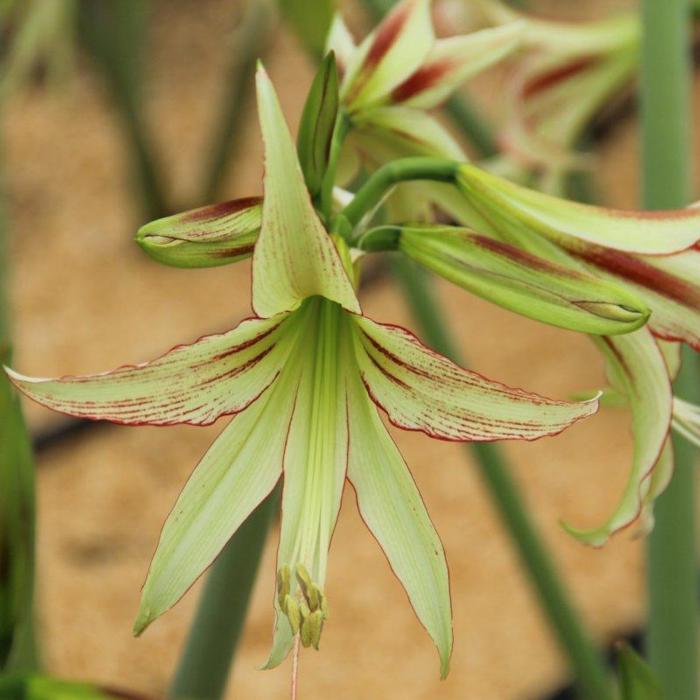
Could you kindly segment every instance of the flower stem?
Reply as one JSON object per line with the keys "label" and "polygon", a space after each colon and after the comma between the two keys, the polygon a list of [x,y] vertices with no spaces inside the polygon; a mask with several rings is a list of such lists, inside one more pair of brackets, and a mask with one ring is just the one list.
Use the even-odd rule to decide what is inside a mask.
{"label": "flower stem", "polygon": [[[350,203],[341,213],[342,215],[353,228],[357,226],[365,215],[375,208],[396,184],[403,182],[415,180],[427,180],[454,183],[460,164],[456,162],[442,159],[423,157],[413,157],[400,159],[387,163],[372,174],[357,192]],[[355,240],[351,234],[349,243],[354,244]]]}
{"label": "flower stem", "polygon": [[252,588],[255,581],[265,541],[279,502],[279,486],[255,509],[233,536],[219,556],[209,572],[196,615],[172,683],[169,696],[176,700],[180,698],[195,698],[199,700],[218,700],[223,697],[232,660],[243,629]]}
{"label": "flower stem", "polygon": [[[649,625],[647,640],[649,659],[666,697],[676,700],[695,700],[698,696],[697,660],[698,656],[698,613],[694,500],[694,472],[697,451],[681,437],[674,440],[675,474],[669,488],[656,504],[656,524],[648,543]],[[644,207],[652,209],[681,207],[689,202],[690,93],[689,30],[690,7],[687,0],[642,0],[643,26],[641,95]],[[677,395],[689,400],[697,400],[700,377],[693,352],[685,347],[683,367],[674,388]]]}
{"label": "flower stem", "polygon": [[[583,626],[560,578],[555,566],[530,517],[513,480],[502,452],[496,444],[474,442],[467,446],[476,460],[477,467],[486,488],[509,534],[537,596],[541,607],[576,677],[577,684],[583,696],[588,700],[612,700],[612,692],[602,660]],[[458,352],[429,285],[429,280],[423,271],[406,258],[396,256],[393,265],[393,270],[404,291],[408,303],[425,340],[434,349],[459,362]]]}

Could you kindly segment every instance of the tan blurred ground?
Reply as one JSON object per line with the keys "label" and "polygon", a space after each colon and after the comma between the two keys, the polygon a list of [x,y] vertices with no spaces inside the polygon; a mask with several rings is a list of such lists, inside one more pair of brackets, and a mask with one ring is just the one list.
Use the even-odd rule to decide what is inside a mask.
{"label": "tan blurred ground", "polygon": [[[25,372],[46,375],[94,371],[151,357],[177,343],[230,327],[249,313],[249,265],[206,271],[179,271],[159,267],[140,254],[130,237],[140,220],[130,197],[124,147],[101,86],[83,69],[63,94],[34,91],[18,96],[10,106],[5,125],[11,207],[14,226],[12,294],[16,312],[16,364]],[[333,545],[328,586],[333,615],[324,633],[322,652],[302,655],[302,698],[486,700],[533,698],[565,681],[566,671],[475,472],[460,448],[402,432],[396,436],[421,488],[446,547],[451,567],[456,639],[452,672],[447,682],[437,681],[437,658],[374,541],[361,525],[353,499],[346,497]],[[193,465],[221,427],[210,428],[108,428],[43,455],[39,464],[39,598],[47,667],[59,675],[92,679],[156,694],[165,690],[196,601],[198,587],[137,641],[130,633],[141,584],[162,523]],[[505,447],[515,461],[515,475],[586,619],[600,642],[641,623],[643,566],[640,544],[622,536],[601,552],[572,543],[556,524],[561,517],[577,524],[595,523],[608,512],[621,488],[629,458],[628,422],[625,413],[608,410],[555,439]],[[190,195],[200,173],[203,136],[217,106],[231,26],[230,0],[160,0],[152,34],[149,116],[167,178],[183,201]],[[443,285],[439,289],[472,367],[508,383],[561,398],[602,384],[600,360],[586,339],[529,322]],[[268,547],[229,697],[257,699],[287,697],[289,667],[267,672],[255,670],[267,653],[272,617],[274,537]],[[601,155],[602,189],[612,203],[635,206],[637,173],[634,126],[621,126]],[[293,40],[280,31],[266,61],[292,123],[296,124],[311,68]],[[236,197],[260,191],[260,145],[252,110],[240,157],[232,168],[227,193]],[[393,287],[384,282],[363,299],[367,313],[377,319],[411,324]],[[570,16],[630,3],[550,2],[549,7]],[[57,419],[47,411],[27,406],[35,430]],[[493,80],[478,80],[481,94],[497,94]]]}

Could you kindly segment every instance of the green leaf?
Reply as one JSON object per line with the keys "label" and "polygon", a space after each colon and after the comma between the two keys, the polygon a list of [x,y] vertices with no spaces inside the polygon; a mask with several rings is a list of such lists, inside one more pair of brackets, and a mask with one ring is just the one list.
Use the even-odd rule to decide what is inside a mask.
{"label": "green leaf", "polygon": [[620,645],[618,652],[618,663],[621,692],[621,700],[664,700],[664,696],[651,668],[627,643]]}
{"label": "green leaf", "polygon": [[694,208],[658,212],[624,211],[576,203],[531,190],[468,164],[460,166],[457,185],[471,205],[488,213],[493,227],[498,231],[507,231],[509,227],[517,226],[531,234],[540,234],[571,250],[584,250],[587,243],[630,253],[653,255],[665,255],[688,249],[700,239],[700,209]]}
{"label": "green leaf", "polygon": [[548,435],[558,434],[578,420],[594,414],[598,407],[597,399],[581,402],[557,401],[506,386],[459,367],[443,356],[422,345],[411,333],[399,327],[379,324],[365,317],[357,317],[355,321],[357,330],[355,341],[357,361],[364,381],[372,397],[387,413],[393,424],[405,429],[422,431],[431,437],[459,441],[488,441],[506,439],[532,440]]}
{"label": "green leaf", "polygon": [[34,581],[35,523],[34,472],[29,436],[24,422],[19,401],[6,377],[0,373],[0,485],[0,595],[0,669],[17,669],[26,667],[30,660],[26,658],[33,644],[32,629],[32,608]]}
{"label": "green leaf", "polygon": [[393,571],[403,586],[418,617],[437,646],[440,659],[441,678],[447,676],[453,640],[448,570],[442,545],[429,517],[419,492],[401,455],[385,428],[377,412],[360,381],[354,376],[349,382],[349,429],[348,478],[355,490],[361,516],[383,550]]}
{"label": "green leaf", "polygon": [[410,257],[443,277],[475,294],[529,318],[576,331],[604,335],[625,333],[638,329],[647,321],[650,313],[644,303],[624,286],[605,281],[576,267],[570,268],[465,228],[433,227],[403,227],[400,234],[399,248]]}
{"label": "green leaf", "polygon": [[40,676],[18,676],[13,675],[0,677],[0,700],[117,700],[127,698],[134,700],[139,700],[140,696],[131,693],[127,694],[117,691],[104,690],[97,686],[86,683],[75,682]]}
{"label": "green leaf", "polygon": [[261,65],[257,74],[258,109],[265,150],[265,170],[262,227],[253,258],[253,307],[259,316],[266,317],[297,308],[305,298],[316,295],[323,296],[356,313],[361,309],[350,280],[333,242],[321,223],[311,201],[292,140],[273,86]]}
{"label": "green leaf", "polygon": [[[564,523],[565,530],[587,544],[600,547],[615,533],[631,524],[641,513],[643,507],[649,505],[645,499],[653,480],[654,468],[660,464],[664,466],[661,460],[672,418],[672,390],[664,357],[650,331],[645,328],[626,335],[594,338],[594,342],[606,357],[609,377],[612,386],[626,396],[631,407],[634,442],[632,463],[625,488],[613,513],[602,525],[588,529],[576,528]],[[658,493],[658,483],[655,489]]]}
{"label": "green leaf", "polygon": [[309,192],[314,199],[320,194],[323,179],[328,167],[334,130],[338,116],[339,97],[338,88],[338,77],[334,54],[330,52],[320,65],[313,82],[305,104],[298,132],[297,147],[300,163]]}
{"label": "green leaf", "polygon": [[260,395],[277,377],[286,359],[288,343],[279,342],[285,328],[285,318],[271,320],[249,319],[225,334],[206,336],[190,345],[181,345],[150,363],[124,367],[102,374],[54,379],[31,378],[6,369],[14,384],[30,398],[53,410],[79,417],[135,425],[210,424],[222,416],[240,412]]}
{"label": "green leaf", "polygon": [[136,241],[147,254],[156,261],[173,267],[186,268],[214,267],[229,264],[251,256],[261,227],[262,199],[258,197],[250,197],[196,209],[153,221],[141,227],[136,235]]}
{"label": "green leaf", "polygon": [[326,40],[335,12],[335,0],[315,0],[311,2],[307,0],[279,0],[279,6],[285,18],[290,24],[307,51],[314,56],[320,57],[323,53]]}

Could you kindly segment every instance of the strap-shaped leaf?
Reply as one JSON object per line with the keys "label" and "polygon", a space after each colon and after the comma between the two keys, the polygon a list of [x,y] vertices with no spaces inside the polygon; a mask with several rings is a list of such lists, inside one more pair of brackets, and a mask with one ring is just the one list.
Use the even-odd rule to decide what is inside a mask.
{"label": "strap-shaped leaf", "polygon": [[502,60],[519,47],[521,37],[526,25],[522,22],[513,22],[499,27],[486,29],[465,35],[438,40],[419,69],[392,91],[391,101],[416,108],[429,109],[437,106],[465,81]]}
{"label": "strap-shaped leaf", "polygon": [[311,53],[320,57],[323,50],[325,40],[334,16],[335,6],[334,0],[315,0],[312,4],[306,0],[277,0],[285,18],[290,24],[301,40],[307,50]]}
{"label": "strap-shaped leaf", "polygon": [[431,437],[459,441],[488,441],[504,439],[532,440],[547,435],[556,435],[578,420],[594,414],[598,407],[597,399],[581,402],[557,401],[503,385],[461,368],[423,345],[410,333],[402,328],[378,324],[361,316],[356,321],[358,328],[356,343],[356,355],[363,379],[371,396],[387,413],[392,422],[402,428],[422,431]]}
{"label": "strap-shaped leaf", "polygon": [[149,256],[158,262],[175,267],[189,268],[213,267],[235,262],[251,256],[261,227],[262,199],[258,197],[251,197],[226,202],[189,211],[153,221],[140,228],[135,240]]}
{"label": "strap-shaped leaf", "polygon": [[481,203],[489,209],[494,227],[507,226],[514,220],[522,226],[570,247],[578,240],[626,252],[651,255],[664,255],[691,248],[700,238],[700,209],[690,208],[669,211],[637,212],[611,209],[572,202],[522,187],[466,163],[459,169],[459,187],[471,203]]}
{"label": "strap-shaped leaf", "polygon": [[384,427],[376,409],[358,379],[354,378],[349,384],[349,429],[348,478],[355,490],[361,516],[383,550],[393,571],[403,586],[419,619],[436,644],[440,659],[441,677],[447,676],[452,645],[451,609],[448,572],[442,545],[429,517],[418,490],[399,451]]}
{"label": "strap-shaped leaf", "polygon": [[253,260],[253,306],[258,316],[267,317],[296,308],[304,298],[320,294],[354,312],[359,312],[359,305],[354,290],[333,243],[320,221],[311,202],[293,143],[273,87],[264,69],[260,67],[257,74],[258,107],[265,152],[265,171],[262,225]]}
{"label": "strap-shaped leaf", "polygon": [[369,153],[371,159],[380,159],[385,152],[385,160],[410,156],[425,156],[461,160],[467,159],[464,152],[452,135],[432,115],[417,109],[393,106],[376,108],[356,118],[354,125],[358,135],[366,142],[361,145],[362,150]]}
{"label": "strap-shaped leaf", "polygon": [[387,99],[393,89],[404,81],[419,68],[432,48],[435,40],[430,13],[430,0],[404,0],[397,4],[378,26],[360,45],[347,69],[341,90],[341,99],[352,113],[375,105]]}
{"label": "strap-shaped leaf", "polygon": [[636,256],[596,246],[579,247],[576,254],[612,280],[622,282],[652,310],[649,327],[659,338],[684,342],[700,350],[700,250],[696,248],[666,256]]}
{"label": "strap-shaped leaf", "polygon": [[78,417],[133,425],[210,424],[221,416],[241,411],[259,396],[274,380],[284,364],[288,350],[288,341],[282,337],[286,320],[277,318],[273,320],[250,319],[243,322],[233,330],[223,334],[206,336],[192,344],[178,346],[154,361],[134,366],[127,366],[102,374],[51,379],[25,377],[11,370],[6,370],[14,384],[29,397],[48,408]]}
{"label": "strap-shaped leaf", "polygon": [[133,631],[138,635],[154,620],[175,604],[211,563],[238,528],[261,501],[270,493],[281,476],[283,453],[294,400],[294,385],[287,380],[270,389],[246,411],[235,417],[213,444],[196,468],[179,497],[165,524],[143,589],[140,607]]}
{"label": "strap-shaped leaf", "polygon": [[338,77],[334,55],[330,52],[320,65],[309,92],[304,108],[298,133],[297,146],[300,164],[305,177],[307,187],[312,197],[316,197],[320,193],[323,179],[328,167],[332,140],[338,114],[339,99],[338,86]]}
{"label": "strap-shaped leaf", "polygon": [[664,700],[664,695],[658,682],[651,668],[644,659],[639,656],[626,642],[618,650],[618,661],[621,695],[621,700]]}
{"label": "strap-shaped leaf", "polygon": [[[291,574],[290,594],[294,596],[298,588],[295,573],[300,563],[308,571],[313,584],[323,591],[326,576],[328,552],[340,505],[347,467],[348,439],[347,395],[345,387],[350,349],[349,320],[339,307],[325,300],[313,300],[307,313],[316,315],[315,326],[304,339],[312,349],[300,363],[301,377],[284,458],[284,483],[282,505],[282,520],[277,568],[287,567]],[[276,600],[276,617],[273,646],[265,668],[278,666],[291,650],[293,636],[289,621]]]}
{"label": "strap-shaped leaf", "polygon": [[602,546],[612,534],[628,526],[639,516],[650,485],[650,478],[654,468],[658,463],[668,436],[672,414],[672,391],[664,359],[649,329],[641,329],[633,333],[621,336],[597,338],[593,340],[606,357],[608,371],[612,385],[627,396],[631,408],[634,442],[633,460],[625,489],[612,515],[599,527],[588,529],[575,528],[567,524],[565,528],[573,535],[585,543],[595,546]]}
{"label": "strap-shaped leaf", "polygon": [[629,332],[643,326],[650,312],[639,299],[623,287],[603,280],[576,268],[570,268],[519,249],[490,237],[481,235],[467,229],[451,227],[406,227],[401,229],[398,247],[410,257],[454,283],[478,295],[517,313],[550,324],[582,332],[597,334],[615,334]]}

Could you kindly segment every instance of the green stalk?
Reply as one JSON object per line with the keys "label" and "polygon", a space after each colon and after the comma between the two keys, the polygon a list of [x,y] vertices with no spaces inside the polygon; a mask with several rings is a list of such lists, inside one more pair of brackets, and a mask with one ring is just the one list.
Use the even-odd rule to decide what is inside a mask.
{"label": "green stalk", "polygon": [[267,535],[279,502],[279,487],[254,510],[236,532],[212,566],[171,687],[169,697],[174,699],[219,700],[223,697],[234,654],[242,633],[253,585],[255,581]]}
{"label": "green stalk", "polygon": [[81,17],[84,39],[102,69],[131,147],[130,152],[138,182],[138,191],[141,197],[144,214],[152,220],[168,213],[166,197],[163,190],[150,139],[147,133],[140,104],[141,80],[143,69],[142,61],[149,6],[148,0],[120,0],[116,3],[109,0],[83,0],[81,7]]}
{"label": "green stalk", "polygon": [[210,142],[208,164],[203,188],[198,204],[211,202],[217,199],[233,153],[242,135],[243,129],[243,120],[251,92],[256,63],[266,47],[272,23],[272,9],[268,0],[251,0],[236,34],[234,50],[226,80],[226,91],[214,131]]}
{"label": "green stalk", "polygon": [[[586,700],[613,700],[612,690],[603,662],[583,626],[552,561],[520,496],[516,485],[510,475],[505,457],[497,444],[476,442],[465,446],[473,455],[482,480],[511,538],[542,609],[576,677],[576,683]],[[393,263],[394,274],[403,288],[407,301],[424,339],[431,347],[461,364],[455,343],[444,320],[425,273],[408,259],[397,256]]]}
{"label": "green stalk", "polygon": [[[697,456],[694,447],[677,436],[674,440],[676,471],[668,490],[656,503],[656,526],[649,538],[648,549],[649,623],[647,646],[650,661],[668,700],[696,700],[698,696],[698,612],[694,500],[695,495],[694,470]],[[689,28],[690,8],[688,0],[642,0],[643,24],[641,96],[644,206],[649,209],[674,208],[687,204],[690,199],[690,41]],[[674,387],[676,393],[683,398],[697,402],[700,377],[693,352],[685,347],[683,367]]]}
{"label": "green stalk", "polygon": [[[0,671],[24,671],[37,669],[38,653],[35,645],[33,604],[34,600],[35,531],[35,494],[34,471],[29,437],[18,398],[4,372],[0,368]],[[0,191],[0,365],[10,363],[11,349],[10,345],[9,308],[7,289],[8,269],[8,226],[4,208],[4,186]]]}

